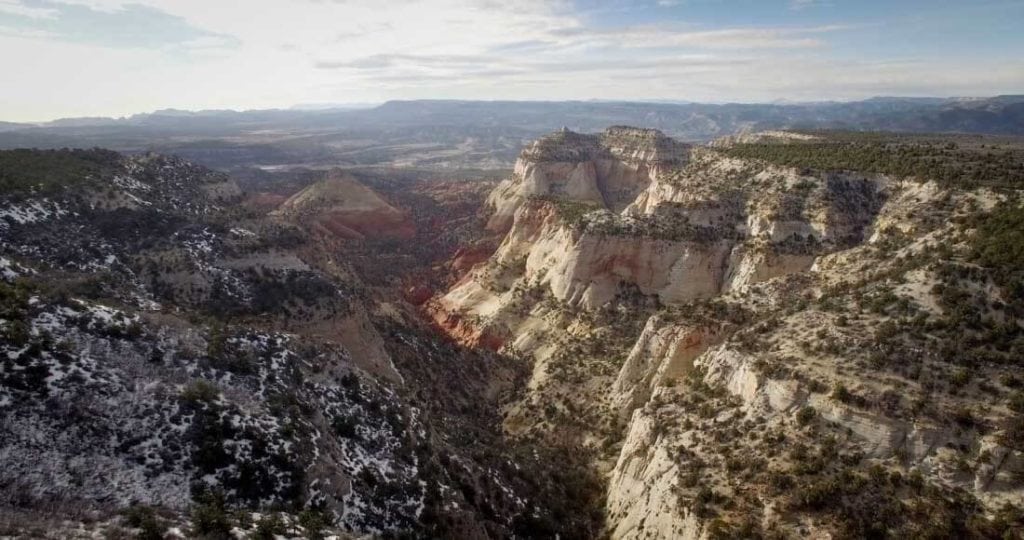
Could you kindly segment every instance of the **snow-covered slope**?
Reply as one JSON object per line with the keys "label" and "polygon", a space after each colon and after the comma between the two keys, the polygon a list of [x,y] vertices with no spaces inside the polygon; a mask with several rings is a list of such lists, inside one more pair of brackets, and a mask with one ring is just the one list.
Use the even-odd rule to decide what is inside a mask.
{"label": "snow-covered slope", "polygon": [[[586,529],[592,519],[555,520],[577,503],[565,498],[557,476],[575,474],[568,459],[551,460],[545,447],[505,443],[496,425],[496,396],[510,386],[516,370],[508,361],[447,345],[397,306],[380,303],[347,265],[338,247],[307,227],[240,206],[241,190],[230,178],[175,158],[155,155],[127,156],[98,151],[18,152],[0,155],[0,179],[16,188],[0,196],[0,455],[5,465],[0,472],[0,536],[49,529],[52,537],[151,533],[246,536],[289,527],[301,534],[323,532],[477,538]],[[462,363],[475,363],[488,369],[468,372]],[[458,380],[459,393],[446,386]]]}

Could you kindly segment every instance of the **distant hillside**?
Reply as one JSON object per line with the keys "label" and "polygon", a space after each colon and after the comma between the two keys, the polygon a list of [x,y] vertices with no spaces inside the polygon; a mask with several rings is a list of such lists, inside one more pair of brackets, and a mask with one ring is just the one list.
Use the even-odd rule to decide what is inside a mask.
{"label": "distant hillside", "polygon": [[175,153],[208,166],[226,169],[240,166],[296,164],[326,166],[351,165],[390,165],[438,168],[509,168],[522,144],[563,126],[578,132],[597,132],[609,125],[628,125],[659,130],[682,141],[704,141],[740,132],[786,129],[831,129],[925,133],[960,133],[1024,135],[1024,96],[1000,96],[989,98],[917,98],[881,97],[855,102],[745,104],[654,103],[589,101],[392,101],[370,109],[203,111],[166,110],[119,119],[87,118],[58,120],[41,126],[0,127],[0,148],[42,147],[47,148],[102,146],[129,152],[152,150]]}
{"label": "distant hillside", "polygon": [[19,129],[27,127],[25,124],[21,124],[9,122],[0,121],[0,131],[5,131]]}

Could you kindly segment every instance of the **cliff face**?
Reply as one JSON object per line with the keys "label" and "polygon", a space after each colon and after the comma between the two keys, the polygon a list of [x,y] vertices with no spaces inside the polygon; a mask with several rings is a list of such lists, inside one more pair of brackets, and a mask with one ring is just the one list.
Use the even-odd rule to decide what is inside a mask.
{"label": "cliff face", "polygon": [[[857,243],[864,237],[884,198],[884,179],[853,175],[831,175],[824,178],[799,176],[795,171],[771,168],[752,170],[751,166],[700,148],[692,157],[673,157],[669,149],[684,150],[648,132],[611,129],[601,138],[563,132],[537,142],[523,153],[518,172],[494,191],[489,199],[494,210],[493,225],[511,211],[511,225],[493,259],[437,302],[445,311],[490,315],[502,304],[497,295],[483,293],[495,276],[507,287],[517,280],[544,286],[557,301],[596,310],[620,295],[634,290],[668,305],[714,296],[730,290],[742,291],[761,281],[809,269],[817,255]],[[629,145],[605,146],[612,138],[609,133],[634,133]],[[589,174],[603,167],[621,172],[608,177]],[[558,178],[537,189],[537,179]],[[637,144],[636,139],[649,143],[648,147]],[[603,165],[594,166],[596,154]],[[607,189],[614,182],[618,190]]]}
{"label": "cliff face", "polygon": [[516,163],[513,176],[501,184],[492,194],[487,203],[493,211],[488,226],[492,231],[505,232],[511,225],[516,211],[529,197],[551,197],[589,203],[619,212],[663,170],[684,163],[687,158],[688,147],[669,138],[657,131],[623,127],[613,127],[598,135],[580,134],[564,130],[540,139],[524,149]]}
{"label": "cliff face", "polygon": [[[782,133],[751,135],[702,148],[685,148],[651,132],[613,129],[598,137],[561,131],[525,149],[513,176],[491,194],[492,227],[508,231],[496,253],[430,306],[435,319],[460,339],[526,358],[534,369],[525,394],[507,407],[504,425],[509,433],[573,441],[595,452],[594,464],[607,478],[607,526],[613,538],[696,538],[749,536],[754,530],[801,536],[870,535],[876,519],[892,535],[927,530],[940,535],[960,529],[970,499],[987,509],[1023,501],[1021,452],[999,430],[1013,421],[998,397],[1015,383],[999,361],[962,364],[962,355],[997,354],[964,351],[962,320],[950,288],[986,306],[1006,298],[989,284],[961,285],[952,276],[971,272],[960,267],[972,230],[963,216],[990,211],[1003,195],[855,171],[821,172],[732,157],[736,144],[803,144],[819,139]],[[1021,321],[980,310],[983,318],[1019,336]],[[926,528],[906,513],[913,510],[945,516]],[[975,381],[1000,379],[1012,385],[1001,390]]]}
{"label": "cliff face", "polygon": [[[796,489],[818,489],[837,478],[864,483],[854,470],[886,478],[878,484],[850,488],[851,497],[881,497],[895,508],[927,504],[899,492],[905,474],[947,496],[976,498],[984,508],[996,509],[1006,503],[1020,504],[1024,491],[1015,471],[1022,470],[1022,453],[1004,436],[977,426],[1005,426],[1008,420],[997,399],[964,383],[949,395],[921,371],[949,369],[932,350],[938,343],[961,338],[941,331],[924,339],[885,334],[896,319],[887,309],[858,309],[857,303],[887,290],[886,277],[904,270],[908,260],[923,264],[932,242],[947,238],[957,229],[947,218],[993,204],[992,194],[982,191],[955,194],[930,183],[889,188],[891,197],[876,220],[880,227],[864,245],[818,257],[807,275],[795,275],[724,296],[725,301],[764,311],[771,314],[749,328],[695,325],[693,318],[651,317],[612,387],[612,403],[630,416],[627,433],[609,478],[608,507],[613,538],[710,538],[752,516],[759,527],[815,537],[833,534],[837,522],[863,533],[864,522],[845,514],[845,503],[807,502],[788,497],[771,483],[782,481]],[[916,270],[907,273],[896,295],[930,317],[942,317],[948,308],[940,308],[931,293],[942,280],[928,271]],[[804,306],[780,306],[794,289],[809,291],[816,298]],[[991,408],[967,423],[951,419],[950,412]],[[995,379],[1001,368],[991,365],[977,368]],[[720,502],[729,500],[748,518],[723,508]],[[765,494],[759,503],[745,495],[753,490]],[[909,241],[904,232],[913,230],[919,241]],[[845,491],[830,484],[833,497]],[[893,371],[892,362],[911,362]],[[950,510],[931,507],[937,516]],[[898,249],[887,244],[901,238]]]}

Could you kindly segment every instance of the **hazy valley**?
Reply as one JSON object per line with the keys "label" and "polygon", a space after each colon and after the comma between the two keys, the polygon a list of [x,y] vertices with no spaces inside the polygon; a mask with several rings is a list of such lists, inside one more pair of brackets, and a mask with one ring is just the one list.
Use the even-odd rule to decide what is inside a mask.
{"label": "hazy valley", "polygon": [[0,148],[106,148],[119,151],[172,153],[201,164],[223,170],[257,167],[270,170],[293,167],[408,167],[450,170],[512,168],[523,145],[563,126],[579,132],[599,132],[614,124],[654,128],[685,142],[704,142],[741,132],[783,129],[834,129],[932,133],[970,133],[1024,135],[1024,95],[979,99],[897,98],[880,97],[862,101],[840,102],[760,104],[644,103],[604,101],[473,101],[439,100],[393,101],[374,107],[307,110],[199,111],[166,110],[120,118],[72,118],[40,123],[0,125]]}

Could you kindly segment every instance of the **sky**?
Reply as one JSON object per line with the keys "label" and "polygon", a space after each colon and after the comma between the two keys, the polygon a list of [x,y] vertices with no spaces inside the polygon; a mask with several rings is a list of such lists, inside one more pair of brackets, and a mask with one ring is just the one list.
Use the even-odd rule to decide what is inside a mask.
{"label": "sky", "polygon": [[393,99],[647,100],[745,102],[848,100],[879,96],[985,96],[1024,92],[1024,0],[146,0],[0,0],[0,121],[39,121],[65,117],[120,116],[166,108],[195,110],[285,108],[301,104],[377,103]]}

